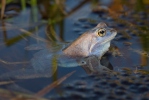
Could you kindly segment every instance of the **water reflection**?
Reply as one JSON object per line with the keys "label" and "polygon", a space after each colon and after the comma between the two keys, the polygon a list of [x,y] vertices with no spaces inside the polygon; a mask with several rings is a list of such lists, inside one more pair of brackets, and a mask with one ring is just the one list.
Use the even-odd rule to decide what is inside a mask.
{"label": "water reflection", "polygon": [[[94,27],[97,23],[102,21],[106,22],[110,26],[116,28],[118,32],[118,36],[116,38],[112,43],[120,51],[123,56],[118,56],[114,57],[114,51],[108,55],[108,60],[113,68],[113,70],[119,71],[121,68],[126,67],[134,70],[134,69],[138,68],[138,72],[141,71],[148,74],[148,51],[149,53],[148,40],[148,3],[144,0],[130,0],[130,2],[123,1],[119,0],[111,0],[106,6],[96,0],[90,1],[86,0],[76,3],[76,5],[72,7],[73,1],[68,4],[63,0],[47,0],[35,2],[31,0],[29,4],[26,0],[21,6],[11,4],[6,7],[6,11],[5,18],[1,23],[0,32],[0,49],[1,69],[5,71],[1,71],[3,79],[15,79],[47,77],[51,77],[55,73],[57,74],[56,79],[61,76],[59,74],[64,72],[65,69],[60,70],[60,72],[56,72],[58,68],[58,57],[61,49],[66,45],[67,40],[73,40],[78,37],[78,34],[81,34],[90,28]],[[65,59],[66,62],[62,62],[61,66],[67,66],[63,63],[78,65],[80,66],[84,60],[84,59],[79,62],[73,60]],[[94,69],[89,69],[85,66],[83,66],[86,72],[90,74]],[[93,60],[85,59],[85,63],[87,63]],[[10,8],[14,8],[13,11],[15,12],[9,12]],[[39,59],[40,60],[44,61],[40,64],[38,63]],[[87,14],[83,15],[82,16],[82,12],[87,12]],[[129,42],[132,45],[124,45]],[[98,62],[95,62],[96,66],[98,66]],[[41,59],[47,56],[47,59]],[[92,12],[88,12],[89,9]],[[95,56],[94,60],[97,60]],[[39,48],[41,51],[38,52]],[[25,50],[27,49],[30,50],[30,51]],[[81,13],[79,12],[81,9]],[[38,66],[37,68],[34,66]],[[17,5],[19,1],[18,0]]]}

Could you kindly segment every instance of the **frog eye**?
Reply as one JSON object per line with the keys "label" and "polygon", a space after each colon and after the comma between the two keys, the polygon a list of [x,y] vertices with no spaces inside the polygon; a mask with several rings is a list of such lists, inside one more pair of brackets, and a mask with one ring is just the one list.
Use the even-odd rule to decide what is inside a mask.
{"label": "frog eye", "polygon": [[102,28],[98,30],[98,34],[101,38],[102,37],[106,35],[106,30],[103,28]]}

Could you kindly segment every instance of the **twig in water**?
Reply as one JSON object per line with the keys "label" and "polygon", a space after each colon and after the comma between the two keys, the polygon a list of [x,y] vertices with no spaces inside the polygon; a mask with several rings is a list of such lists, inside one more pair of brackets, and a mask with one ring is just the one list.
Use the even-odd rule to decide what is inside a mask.
{"label": "twig in water", "polygon": [[25,33],[31,37],[35,39],[39,40],[43,42],[50,42],[47,40],[37,36],[30,32],[22,28],[20,28],[9,23],[6,23],[6,25],[8,25],[17,29],[20,31]]}
{"label": "twig in water", "polygon": [[5,9],[6,1],[7,0],[2,0],[1,2],[2,6],[1,11],[1,19],[3,19]]}
{"label": "twig in water", "polygon": [[0,100],[50,100],[48,99],[43,98],[32,96],[34,95],[31,95],[24,93],[17,92],[4,89],[1,89],[0,87]]}
{"label": "twig in water", "polygon": [[0,81],[0,86],[3,85],[14,83],[14,81],[2,81],[1,83]]}
{"label": "twig in water", "polygon": [[69,73],[64,76],[51,84],[47,86],[35,94],[35,96],[39,96],[40,97],[45,95],[54,88],[59,85],[65,80],[72,75],[75,71],[73,71]]}
{"label": "twig in water", "polygon": [[29,63],[29,61],[23,62],[10,62],[0,59],[0,62],[6,64],[11,64],[9,65],[14,64],[25,64]]}

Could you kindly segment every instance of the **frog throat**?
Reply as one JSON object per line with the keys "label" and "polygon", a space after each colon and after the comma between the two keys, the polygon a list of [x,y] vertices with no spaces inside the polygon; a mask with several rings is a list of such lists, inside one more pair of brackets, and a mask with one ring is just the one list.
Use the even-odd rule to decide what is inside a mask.
{"label": "frog throat", "polygon": [[[111,41],[115,36],[111,36],[113,37],[110,37],[104,41],[99,44],[100,45],[102,45],[106,43]],[[94,47],[98,42],[94,43],[96,44],[90,46],[89,50],[89,54],[93,53],[92,52],[92,50]]]}

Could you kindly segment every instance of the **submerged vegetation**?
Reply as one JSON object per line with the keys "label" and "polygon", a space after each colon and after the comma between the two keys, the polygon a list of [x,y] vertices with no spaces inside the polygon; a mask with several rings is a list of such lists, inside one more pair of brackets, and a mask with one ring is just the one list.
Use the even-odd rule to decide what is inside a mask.
{"label": "submerged vegetation", "polygon": [[[94,95],[89,95],[90,98],[94,98],[99,95],[104,98],[116,98],[115,95],[123,97],[123,99],[129,99],[125,97],[136,98],[131,95],[138,95],[135,97],[144,98],[148,98],[149,87],[148,89],[149,63],[148,61],[149,57],[149,34],[149,8],[149,0],[109,0],[109,3],[104,0],[83,0],[75,1],[77,0],[1,0],[0,7],[1,11],[0,16],[1,16],[0,25],[0,99],[15,100],[49,100],[49,98],[52,98],[51,94],[58,95],[53,98],[58,98],[65,99],[70,97],[75,98],[83,99],[89,97],[85,94],[92,94]],[[15,79],[12,73],[11,77],[3,78],[1,80],[1,76],[7,72],[22,70],[25,71],[29,66],[30,61],[35,54],[38,50],[47,49],[52,49],[51,52],[54,53],[64,46],[68,41],[72,41],[87,30],[96,26],[98,22],[104,22],[108,24],[108,26],[115,28],[117,30],[118,34],[114,40],[112,41],[112,45],[109,52],[103,57],[103,59],[107,57],[106,63],[111,63],[108,65],[111,65],[113,70],[118,72],[120,74],[116,76],[110,76],[106,73],[102,74],[100,73],[97,75],[86,75],[84,71],[80,67],[74,68],[58,68],[58,63],[56,60],[56,56],[52,57],[52,64],[48,67],[52,69],[48,73],[51,77],[41,77],[33,76],[32,79]],[[102,90],[102,84],[104,88],[108,87],[113,91]],[[19,76],[24,75],[23,71]],[[88,93],[88,90],[92,90],[92,92]],[[41,53],[41,56],[47,54]],[[93,81],[86,82],[91,79]],[[72,84],[71,81],[76,81]],[[86,76],[80,76],[85,74]],[[46,72],[42,74],[47,74]],[[68,78],[71,76],[73,78]],[[138,94],[143,95],[139,96]],[[32,74],[33,72],[29,73]]]}

